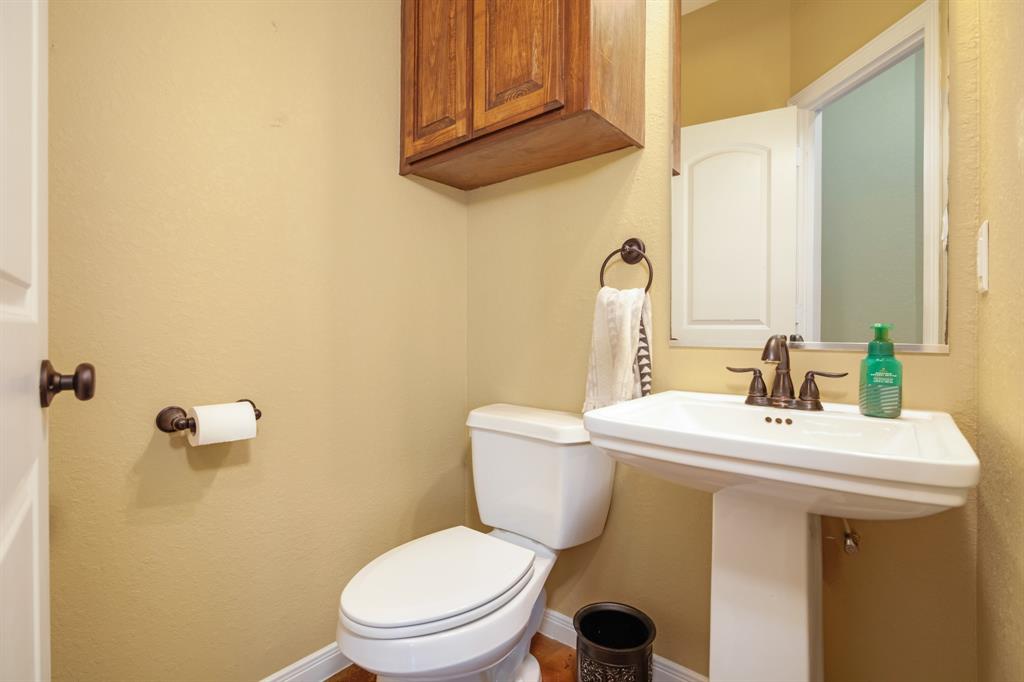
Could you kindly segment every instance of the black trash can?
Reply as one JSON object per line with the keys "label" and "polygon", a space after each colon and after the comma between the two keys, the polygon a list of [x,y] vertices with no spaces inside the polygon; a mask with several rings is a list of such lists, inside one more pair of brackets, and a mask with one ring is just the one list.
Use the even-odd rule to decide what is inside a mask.
{"label": "black trash can", "polygon": [[653,673],[653,643],[657,631],[652,620],[640,610],[624,604],[611,602],[589,604],[575,613],[574,624],[577,635],[577,682],[651,682]]}

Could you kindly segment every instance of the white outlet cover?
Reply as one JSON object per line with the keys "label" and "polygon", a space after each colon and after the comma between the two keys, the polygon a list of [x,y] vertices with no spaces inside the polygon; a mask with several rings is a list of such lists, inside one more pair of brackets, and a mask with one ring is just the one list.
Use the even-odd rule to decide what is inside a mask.
{"label": "white outlet cover", "polygon": [[989,288],[989,223],[986,219],[981,225],[977,234],[976,268],[978,283],[978,293],[986,293]]}

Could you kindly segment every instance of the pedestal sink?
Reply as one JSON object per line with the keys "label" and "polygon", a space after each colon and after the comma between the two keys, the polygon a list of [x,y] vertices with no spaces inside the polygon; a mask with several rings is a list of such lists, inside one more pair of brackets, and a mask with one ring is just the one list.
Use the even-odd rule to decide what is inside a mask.
{"label": "pedestal sink", "polygon": [[821,413],[745,405],[741,396],[671,391],[587,412],[583,418],[593,444],[624,463],[685,486],[713,493],[710,682],[818,682],[822,681],[821,622],[820,514],[857,519],[904,519],[925,516],[963,505],[979,477],[979,461],[948,413],[907,410],[895,421],[862,417],[855,406],[826,403]]}

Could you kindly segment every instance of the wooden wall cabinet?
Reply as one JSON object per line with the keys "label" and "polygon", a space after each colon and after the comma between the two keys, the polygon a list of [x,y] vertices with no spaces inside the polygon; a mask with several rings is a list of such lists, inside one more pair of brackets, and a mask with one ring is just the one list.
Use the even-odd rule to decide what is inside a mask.
{"label": "wooden wall cabinet", "polygon": [[644,109],[645,0],[402,0],[402,100],[400,173],[417,175],[462,189],[471,189],[622,148],[643,145]]}

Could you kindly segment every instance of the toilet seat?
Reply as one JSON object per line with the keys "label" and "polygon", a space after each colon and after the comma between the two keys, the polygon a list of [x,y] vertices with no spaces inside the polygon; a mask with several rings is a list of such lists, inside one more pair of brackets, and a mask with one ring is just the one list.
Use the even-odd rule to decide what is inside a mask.
{"label": "toilet seat", "polygon": [[426,635],[447,631],[479,619],[502,607],[517,595],[527,585],[534,574],[533,567],[511,588],[493,600],[473,609],[451,617],[408,626],[389,627],[385,628],[365,626],[348,618],[343,611],[339,614],[341,623],[351,631],[362,636],[373,639],[396,639]]}
{"label": "toilet seat", "polygon": [[[480,618],[450,629],[420,636],[385,639],[378,636],[369,637],[355,632],[350,628],[346,618],[339,618],[336,635],[340,650],[353,663],[386,679],[413,680],[420,682],[462,682],[467,676],[475,682],[484,678],[472,676],[496,666],[520,644],[528,648],[530,639],[537,630],[546,603],[543,588],[559,553],[527,538],[496,528],[489,536],[527,549],[534,553],[532,576],[521,590],[505,604]],[[503,682],[514,678],[503,674],[492,678]]]}
{"label": "toilet seat", "polygon": [[535,551],[461,526],[456,526],[412,541],[383,554],[363,568],[347,585],[341,597],[340,616],[342,623],[354,633],[373,639],[394,639],[418,636],[445,631],[484,617],[509,602],[528,584],[534,573]]}

